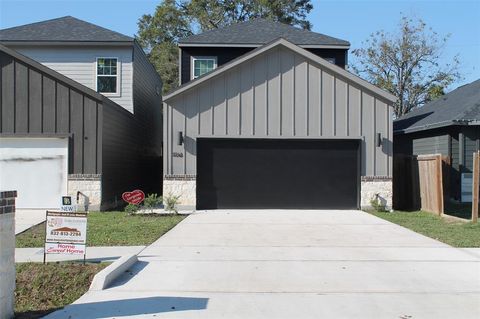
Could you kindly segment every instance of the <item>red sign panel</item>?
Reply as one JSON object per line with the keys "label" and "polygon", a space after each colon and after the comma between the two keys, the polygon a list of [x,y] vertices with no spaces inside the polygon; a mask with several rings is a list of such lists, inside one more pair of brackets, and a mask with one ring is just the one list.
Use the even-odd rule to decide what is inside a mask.
{"label": "red sign panel", "polygon": [[143,191],[139,190],[135,190],[131,192],[124,192],[122,195],[123,200],[130,204],[138,205],[139,204],[145,199],[145,195]]}

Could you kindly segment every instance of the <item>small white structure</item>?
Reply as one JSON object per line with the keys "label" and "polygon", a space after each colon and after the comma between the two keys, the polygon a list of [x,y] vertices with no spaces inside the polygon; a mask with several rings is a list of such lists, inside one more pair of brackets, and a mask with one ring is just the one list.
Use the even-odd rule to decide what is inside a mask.
{"label": "small white structure", "polygon": [[15,198],[17,195],[17,191],[0,191],[0,319],[8,319],[13,318],[14,312],[14,308],[15,272]]}
{"label": "small white structure", "polygon": [[67,192],[68,166],[68,138],[0,138],[0,169],[2,177],[0,180],[0,189],[16,189],[18,194],[16,207],[24,209],[35,209],[39,208],[50,209],[56,209],[60,208],[60,203],[59,198]]}

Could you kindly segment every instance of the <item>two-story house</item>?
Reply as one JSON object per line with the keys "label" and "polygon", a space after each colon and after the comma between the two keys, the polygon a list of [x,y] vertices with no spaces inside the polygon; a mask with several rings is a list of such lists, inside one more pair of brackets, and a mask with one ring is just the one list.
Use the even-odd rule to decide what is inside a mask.
{"label": "two-story house", "polygon": [[179,41],[180,71],[180,85],[188,82],[211,70],[270,42],[278,38],[282,38],[326,60],[343,68],[347,65],[350,42],[322,34],[292,27],[288,25],[261,18],[243,23],[234,24],[224,28],[210,30],[206,32],[184,38]]}
{"label": "two-story house", "polygon": [[122,192],[138,188],[148,192],[161,192],[161,153],[162,131],[161,79],[139,45],[133,38],[72,17],[68,16],[61,18],[0,30],[1,77],[0,174],[0,188],[18,190],[18,208],[55,208],[59,206],[60,196],[69,193],[87,201],[91,209],[109,207],[120,203]]}
{"label": "two-story house", "polygon": [[369,206],[373,198],[390,207],[392,198],[392,106],[396,98],[346,70],[349,42],[265,19],[256,19],[184,38],[180,42],[180,87],[164,96],[164,171],[163,194],[180,196],[180,204],[199,209],[222,208],[356,208]]}

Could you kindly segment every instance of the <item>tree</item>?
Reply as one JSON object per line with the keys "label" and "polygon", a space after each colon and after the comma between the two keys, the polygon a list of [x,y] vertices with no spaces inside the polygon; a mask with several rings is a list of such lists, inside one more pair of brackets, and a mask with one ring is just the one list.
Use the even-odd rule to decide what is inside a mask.
{"label": "tree", "polygon": [[313,7],[309,0],[187,0],[178,3],[174,0],[164,0],[157,6],[154,15],[146,14],[139,18],[137,40],[147,53],[150,60],[162,77],[163,83],[163,93],[168,92],[178,86],[178,43],[179,39],[193,34],[195,30],[203,31],[253,19],[260,17],[301,27],[309,30],[311,26],[306,17]]}
{"label": "tree", "polygon": [[140,19],[138,23],[139,30],[136,39],[146,52],[149,59],[161,76],[163,83],[163,94],[178,86],[178,48],[176,44],[179,39],[193,34],[190,23],[184,12],[179,8],[174,0],[165,0],[156,7],[155,15],[143,15]]}
{"label": "tree", "polygon": [[446,88],[460,78],[458,70],[459,62],[456,55],[450,63],[441,64],[440,60],[444,46],[448,40],[449,36],[441,38],[421,20],[414,20],[402,16],[400,24],[400,32],[396,35],[392,35],[383,31],[379,31],[371,35],[369,39],[364,42],[362,48],[356,49],[352,52],[357,59],[353,69],[357,74],[365,76],[367,80],[395,95],[398,99],[394,106],[394,113],[397,118],[424,104],[429,101],[443,95]]}
{"label": "tree", "polygon": [[222,27],[233,23],[245,21],[256,18],[264,18],[292,25],[298,26],[304,29],[310,30],[312,26],[310,22],[306,19],[307,14],[314,8],[309,0],[192,0],[190,1],[184,1],[181,5],[185,12],[193,21],[197,23],[202,31]]}

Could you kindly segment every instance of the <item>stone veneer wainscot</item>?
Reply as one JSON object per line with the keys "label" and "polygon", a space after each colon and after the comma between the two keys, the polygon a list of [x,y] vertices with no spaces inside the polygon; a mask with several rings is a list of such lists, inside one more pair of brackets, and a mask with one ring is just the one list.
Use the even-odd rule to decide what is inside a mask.
{"label": "stone veneer wainscot", "polygon": [[77,195],[77,191],[81,193],[79,197],[79,206],[83,206],[84,210],[99,210],[100,208],[102,197],[102,187],[101,174],[70,174],[68,177],[68,183],[67,187],[68,191],[68,195],[73,196],[74,200]]}

